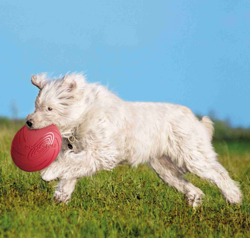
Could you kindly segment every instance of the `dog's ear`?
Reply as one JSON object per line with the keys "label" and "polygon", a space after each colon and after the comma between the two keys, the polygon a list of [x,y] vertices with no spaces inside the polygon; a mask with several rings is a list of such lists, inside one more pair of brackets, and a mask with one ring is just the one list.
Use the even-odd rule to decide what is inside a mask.
{"label": "dog's ear", "polygon": [[73,75],[69,75],[67,74],[63,77],[62,81],[62,85],[66,87],[68,92],[72,92],[73,91],[77,88],[77,84],[75,80],[74,79]]}
{"label": "dog's ear", "polygon": [[45,73],[37,75],[32,75],[31,77],[31,81],[33,85],[34,85],[40,89],[42,89],[47,83],[48,82],[47,77]]}

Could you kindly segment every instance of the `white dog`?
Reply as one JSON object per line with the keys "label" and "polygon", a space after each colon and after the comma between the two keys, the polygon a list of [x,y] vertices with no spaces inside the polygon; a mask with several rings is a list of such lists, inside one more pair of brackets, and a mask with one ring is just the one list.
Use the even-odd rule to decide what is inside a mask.
{"label": "white dog", "polygon": [[211,142],[213,131],[212,121],[207,117],[203,117],[200,122],[189,109],[183,106],[165,103],[149,103],[124,101],[101,85],[94,83],[87,83],[82,74],[75,74],[67,75],[62,78],[50,81],[46,78],[46,74],[32,76],[31,82],[40,89],[35,105],[35,112],[27,116],[27,128],[32,129],[38,129],[54,124],[59,128],[63,139],[61,150],[56,160],[41,172],[42,179],[48,181],[60,179],[59,183],[54,195],[55,200],[62,202],[69,201],[78,178],[91,175],[101,170],[111,170],[121,164],[128,163],[133,166],[148,163],[164,182],[170,186],[185,194],[189,205],[195,207],[201,204],[204,195],[202,191],[184,178],[183,174],[189,172],[206,179],[215,184],[219,187],[227,201],[231,203],[240,203],[243,198],[236,182],[232,180],[223,166],[218,162]]}

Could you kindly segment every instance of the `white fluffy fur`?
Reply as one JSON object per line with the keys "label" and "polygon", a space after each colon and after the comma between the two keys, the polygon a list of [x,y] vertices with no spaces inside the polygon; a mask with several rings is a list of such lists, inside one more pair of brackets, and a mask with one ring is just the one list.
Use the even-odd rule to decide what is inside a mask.
{"label": "white fluffy fur", "polygon": [[[41,172],[42,178],[47,181],[59,178],[60,180],[54,196],[57,201],[64,202],[69,200],[79,177],[92,175],[101,170],[111,170],[120,164],[128,163],[134,166],[144,163],[148,163],[165,183],[185,194],[189,204],[194,207],[202,203],[203,192],[185,179],[182,175],[189,172],[216,184],[221,190],[226,200],[231,203],[241,203],[242,196],[237,184],[230,177],[228,173],[218,161],[211,143],[213,128],[211,120],[205,116],[200,122],[189,109],[183,106],[165,103],[149,103],[124,101],[101,85],[87,82],[82,74],[75,74],[67,75],[60,79],[49,81],[44,74],[32,76],[32,83],[38,87],[40,91],[35,104],[36,110],[26,118],[33,123],[31,130],[41,128],[54,124],[59,128],[63,138],[62,148],[56,160]],[[71,150],[67,146],[68,142],[67,138],[73,135],[77,138]],[[52,111],[48,111],[48,107],[52,107]]]}

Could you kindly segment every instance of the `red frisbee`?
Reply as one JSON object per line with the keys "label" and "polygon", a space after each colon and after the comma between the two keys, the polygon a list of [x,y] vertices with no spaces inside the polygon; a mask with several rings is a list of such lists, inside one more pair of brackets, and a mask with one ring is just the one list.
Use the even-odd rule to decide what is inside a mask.
{"label": "red frisbee", "polygon": [[51,164],[56,158],[61,148],[61,144],[62,140],[60,132],[55,125],[52,125],[47,127],[40,129],[29,130],[26,126],[23,126],[17,133],[14,138],[12,142],[11,151],[11,155],[14,162],[20,169],[28,172],[32,172],[41,170],[45,168]]}

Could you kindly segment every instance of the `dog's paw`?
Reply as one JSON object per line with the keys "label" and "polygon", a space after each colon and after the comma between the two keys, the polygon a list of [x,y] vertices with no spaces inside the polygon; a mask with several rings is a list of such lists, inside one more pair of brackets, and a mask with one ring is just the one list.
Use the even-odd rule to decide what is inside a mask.
{"label": "dog's paw", "polygon": [[56,190],[58,191],[55,191],[54,197],[54,201],[61,203],[65,203],[69,202],[70,198],[70,195],[69,195],[65,193],[61,190]]}
{"label": "dog's paw", "polygon": [[242,194],[238,186],[239,186],[238,183],[234,182],[233,185],[231,184],[230,188],[226,190],[223,191],[223,195],[227,202],[231,203],[232,204],[240,204],[242,201]]}
{"label": "dog's paw", "polygon": [[188,193],[187,195],[186,193],[186,198],[189,205],[190,206],[194,207],[192,208],[196,208],[200,206],[201,206],[203,198],[205,195],[202,193],[198,194],[200,193]]}

